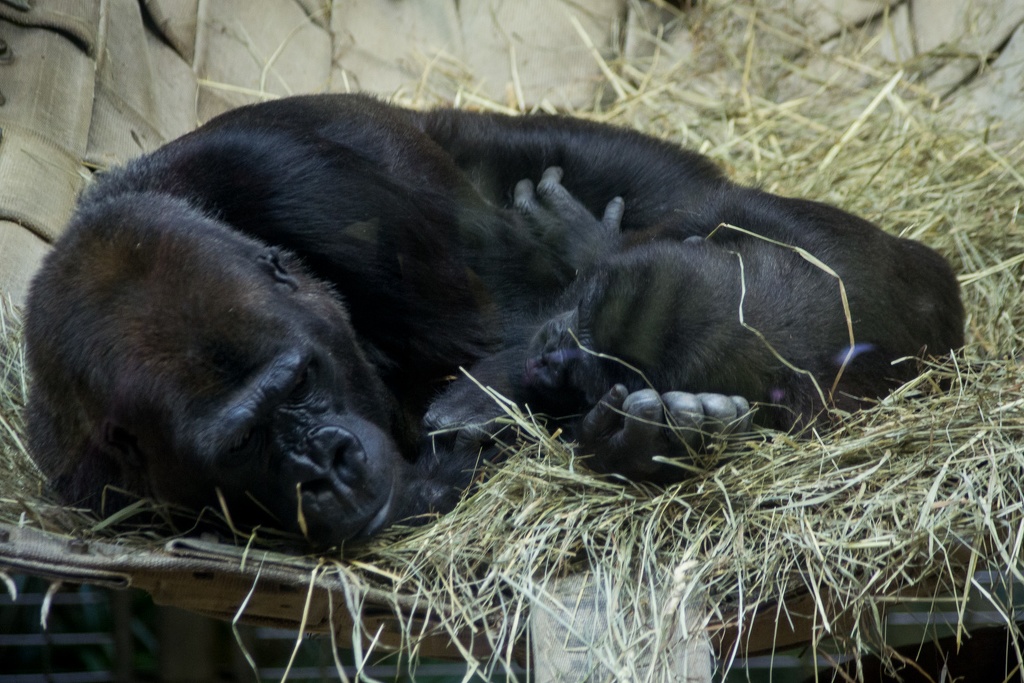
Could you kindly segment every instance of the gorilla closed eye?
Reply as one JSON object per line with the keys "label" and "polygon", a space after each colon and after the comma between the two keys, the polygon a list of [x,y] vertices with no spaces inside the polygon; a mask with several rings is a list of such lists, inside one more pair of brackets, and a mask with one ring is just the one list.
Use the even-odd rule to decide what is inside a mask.
{"label": "gorilla closed eye", "polygon": [[302,370],[289,394],[289,401],[294,402],[300,402],[308,397],[313,387],[313,376],[315,373],[316,359],[311,359]]}
{"label": "gorilla closed eye", "polygon": [[238,453],[249,449],[252,444],[254,439],[255,429],[254,427],[249,427],[236,438],[230,445],[228,449],[228,453]]}

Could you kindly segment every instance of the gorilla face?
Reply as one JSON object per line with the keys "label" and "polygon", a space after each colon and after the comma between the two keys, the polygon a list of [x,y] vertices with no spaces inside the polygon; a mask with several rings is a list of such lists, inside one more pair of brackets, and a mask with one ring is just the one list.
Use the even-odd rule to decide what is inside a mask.
{"label": "gorilla face", "polygon": [[[408,467],[388,433],[388,412],[366,400],[355,406],[351,400],[365,397],[360,388],[372,383],[372,375],[362,382],[357,381],[362,369],[358,352],[347,358],[333,352],[329,340],[345,327],[333,326],[320,336],[313,326],[305,326],[268,345],[265,357],[253,356],[255,370],[228,383],[208,405],[194,404],[175,420],[179,426],[172,431],[183,436],[173,451],[193,454],[198,470],[209,477],[202,490],[220,489],[229,502],[247,509],[246,498],[271,511],[277,523],[299,531],[316,543],[330,543],[372,533],[391,520],[395,505],[395,487],[408,478],[399,477]],[[159,486],[171,483],[171,490],[153,491],[158,498],[174,500],[174,476],[153,472],[148,478]],[[172,455],[146,459],[159,464]]]}
{"label": "gorilla face", "polygon": [[[295,257],[234,232],[177,199],[128,195],[104,202],[77,216],[68,237],[80,243],[47,260],[31,294],[27,331],[36,391],[43,397],[73,389],[74,396],[34,401],[28,428],[41,466],[69,500],[92,503],[97,481],[193,507],[218,504],[218,489],[233,514],[250,521],[258,509],[277,525],[301,532],[318,545],[369,535],[411,510],[404,490],[411,467],[393,436],[404,433],[394,405],[351,327],[344,306],[323,284],[307,275]],[[73,285],[58,295],[56,282]],[[58,415],[46,406],[68,406]]]}

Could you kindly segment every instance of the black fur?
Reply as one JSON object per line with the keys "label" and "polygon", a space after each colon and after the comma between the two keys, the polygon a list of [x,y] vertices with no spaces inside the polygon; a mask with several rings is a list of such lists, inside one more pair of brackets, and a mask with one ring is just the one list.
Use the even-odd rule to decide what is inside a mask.
{"label": "black fur", "polygon": [[[906,373],[888,363],[899,356],[943,352],[962,343],[962,310],[954,277],[938,255],[832,207],[734,186],[706,158],[634,132],[562,117],[508,117],[443,110],[413,113],[358,95],[293,98],[237,109],[143,158],[103,175],[82,199],[68,230],[44,264],[29,294],[27,329],[32,386],[28,424],[33,452],[65,500],[96,505],[105,484],[194,506],[213,504],[219,487],[237,517],[258,520],[261,505],[284,527],[300,529],[319,545],[371,534],[396,520],[450,508],[472,477],[493,408],[467,379],[450,380],[463,368],[563,419],[607,469],[657,478],[665,475],[643,464],[667,447],[610,410],[647,416],[653,403],[639,375],[587,351],[613,355],[642,370],[675,419],[695,405],[712,418],[737,412],[713,395],[693,404],[685,393],[740,394],[756,404],[763,423],[784,428],[809,421],[824,407],[813,383],[777,362],[776,353],[811,373],[826,390],[826,403],[881,394]],[[723,222],[809,252],[839,273],[849,294],[858,351],[833,396],[829,391],[848,339],[836,281],[789,249],[719,225]],[[743,315],[771,344],[738,323],[741,263],[746,285]],[[448,437],[428,432],[455,426]]]}

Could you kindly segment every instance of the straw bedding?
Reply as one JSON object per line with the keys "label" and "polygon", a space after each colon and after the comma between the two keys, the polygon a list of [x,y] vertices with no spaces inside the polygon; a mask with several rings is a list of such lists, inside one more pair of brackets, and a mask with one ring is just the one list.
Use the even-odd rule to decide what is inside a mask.
{"label": "straw bedding", "polygon": [[[1024,194],[1024,142],[1000,131],[966,130],[947,116],[921,81],[928,63],[893,66],[873,56],[870,32],[850,31],[825,50],[781,14],[714,4],[686,15],[691,43],[682,53],[662,45],[651,60],[608,61],[604,97],[582,116],[635,127],[700,150],[725,166],[734,178],[779,193],[828,201],[940,250],[959,272],[968,314],[966,349],[925,366],[921,375],[870,410],[848,417],[839,430],[799,440],[777,432],[725,446],[692,464],[693,477],[666,490],[593,477],[569,448],[525,409],[507,405],[511,456],[451,513],[421,528],[394,528],[370,543],[328,554],[321,571],[338,573],[355,597],[371,586],[392,593],[397,621],[415,604],[452,636],[494,649],[490,660],[464,655],[486,672],[508,657],[525,632],[527,606],[551,579],[586,570],[616,591],[619,608],[609,619],[611,637],[605,655],[626,676],[638,652],[659,653],[680,630],[671,608],[684,601],[705,601],[707,617],[684,628],[731,626],[722,657],[727,665],[759,611],[784,624],[800,616],[787,614],[786,598],[810,595],[813,642],[833,635],[847,651],[882,647],[884,611],[898,593],[948,601],[957,610],[982,589],[974,574],[990,568],[1023,582],[1024,506],[1024,223],[1018,214]],[[119,530],[84,513],[52,507],[23,447],[21,413],[25,391],[17,312],[5,306],[0,323],[5,340],[0,369],[0,520],[153,546],[172,531],[160,527]],[[467,86],[458,105],[505,110],[507,105],[481,101]],[[988,597],[1008,616],[1012,608],[993,592]],[[416,630],[408,622],[409,647],[415,652]],[[255,544],[273,542],[259,532]],[[446,78],[435,65],[432,78]]]}

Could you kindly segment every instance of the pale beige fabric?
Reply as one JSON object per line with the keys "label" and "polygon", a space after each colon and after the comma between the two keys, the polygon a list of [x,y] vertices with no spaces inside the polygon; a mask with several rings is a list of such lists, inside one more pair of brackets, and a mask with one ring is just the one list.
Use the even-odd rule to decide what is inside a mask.
{"label": "pale beige fabric", "polygon": [[259,99],[266,94],[275,96],[326,91],[330,80],[331,35],[310,18],[299,4],[290,1],[258,2],[251,0],[204,0],[199,3],[194,71],[203,84],[199,94],[198,113],[200,120],[205,120],[227,109]]}
{"label": "pale beige fabric", "polygon": [[[76,197],[84,182],[81,163],[86,147],[94,87],[92,62],[83,50],[93,47],[84,43],[80,46],[53,31],[36,29],[0,19],[0,36],[4,49],[0,61],[0,95],[4,99],[0,111],[0,237],[0,289],[16,299],[23,298],[28,279],[42,257],[44,244],[52,240],[69,217]],[[94,36],[86,31],[77,31],[75,35]]]}
{"label": "pale beige fabric", "polygon": [[10,296],[16,302],[23,300],[27,293],[27,287],[29,280],[49,248],[49,243],[22,225],[6,220],[0,220],[0,295]]}
{"label": "pale beige fabric", "polygon": [[142,12],[138,3],[132,0],[111,0],[104,3],[100,21],[102,41],[95,62],[95,92],[85,161],[89,166],[102,169],[156,148],[165,142],[194,128],[198,123],[195,111],[197,87],[191,68],[158,36],[145,30]]}
{"label": "pale beige fabric", "polygon": [[606,57],[615,37],[613,33],[625,18],[625,4],[615,0],[590,0],[586,3],[543,0],[526,0],[519,2],[459,3],[465,50],[465,61],[492,99],[524,107],[531,103],[547,102],[558,108],[577,107],[592,103],[595,91],[601,80],[600,65],[591,52],[591,45],[596,46]]}
{"label": "pale beige fabric", "polygon": [[92,54],[96,45],[101,2],[84,0],[34,0],[24,4],[28,9],[19,8],[17,3],[0,3],[0,20],[30,28],[47,29],[67,36],[87,53]]}
{"label": "pale beige fabric", "polygon": [[531,610],[529,627],[534,656],[533,674],[536,683],[609,683],[622,680],[673,681],[684,683],[710,683],[714,672],[714,659],[710,641],[704,629],[700,604],[686,604],[673,599],[669,591],[665,591],[660,603],[642,612],[643,628],[636,628],[635,604],[626,604],[610,577],[596,578],[590,573],[569,576],[538,587],[538,596]]}
{"label": "pale beige fabric", "polygon": [[592,102],[601,80],[600,66],[591,51],[596,49],[607,58],[613,54],[618,30],[626,16],[627,3],[623,0],[592,0],[586,4],[567,0],[491,0],[484,2],[458,2],[454,0],[435,0],[431,2],[384,3],[373,0],[352,0],[334,5],[331,26],[335,37],[333,90],[359,90],[416,97],[426,76],[431,80],[431,95],[449,98],[476,95],[517,109],[546,103],[559,108],[580,107]]}
{"label": "pale beige fabric", "polygon": [[194,62],[197,29],[199,0],[143,0],[143,4],[153,21],[153,25],[174,49],[184,62],[190,65]]}
{"label": "pale beige fabric", "polygon": [[352,0],[344,3],[336,3],[331,19],[331,28],[334,38],[331,89],[338,92],[367,91],[384,94],[403,92],[411,95],[417,91],[422,76],[426,73],[454,69],[464,75],[466,67],[458,61],[464,50],[455,0],[437,0],[431,3],[422,2],[398,3],[369,0]]}
{"label": "pale beige fabric", "polygon": [[985,77],[969,84],[950,105],[957,116],[979,127],[993,124],[1011,128],[1010,134],[1024,135],[1024,23],[1014,31],[998,56],[987,68]]}
{"label": "pale beige fabric", "polygon": [[[809,59],[798,58],[799,68],[780,84],[779,93],[783,99],[813,97],[822,82],[840,82],[855,88],[860,82],[868,86],[875,78],[834,57],[854,55],[863,61],[877,56],[891,62],[894,71],[903,63],[912,63],[915,82],[949,109],[950,118],[963,120],[973,127],[992,127],[991,134],[1015,138],[1024,133],[1024,74],[1015,44],[1024,23],[1024,3],[1019,0],[912,0],[897,3],[892,0],[767,0],[777,6],[795,3],[825,50]],[[856,35],[835,29],[847,23],[860,27]],[[801,54],[799,42],[789,44],[795,58]]]}
{"label": "pale beige fabric", "polygon": [[[941,95],[948,95],[989,61],[992,52],[1004,43],[1024,21],[1024,3],[1019,0],[959,0],[953,3],[946,0],[916,0],[911,15],[915,45],[920,53],[945,48],[949,53],[963,55],[958,59],[951,59],[928,79],[929,85]],[[1018,81],[1018,90],[1024,90],[1024,82]],[[988,88],[989,78],[983,78],[984,88]],[[1024,114],[1024,110],[1017,109],[1016,115]]]}
{"label": "pale beige fabric", "polygon": [[271,96],[326,90],[331,70],[330,4],[313,0],[144,0],[34,0],[26,11],[0,2],[0,63],[0,277],[0,292],[22,301],[31,275],[46,249],[67,222],[76,199],[94,169],[106,168],[156,147],[230,107]]}

